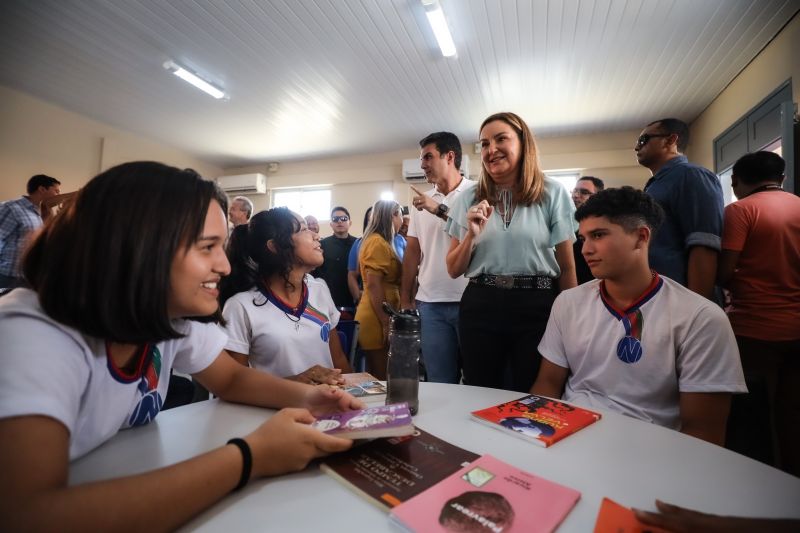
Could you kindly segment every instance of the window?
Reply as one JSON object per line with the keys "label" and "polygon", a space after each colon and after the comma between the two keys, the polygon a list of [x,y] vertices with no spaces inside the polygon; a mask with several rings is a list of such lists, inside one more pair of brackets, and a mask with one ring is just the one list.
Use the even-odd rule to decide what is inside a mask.
{"label": "window", "polygon": [[331,199],[331,190],[327,188],[323,189],[297,188],[299,189],[281,189],[273,190],[272,195],[272,207],[287,207],[292,211],[304,217],[310,215],[312,215],[320,221],[327,221],[330,219]]}
{"label": "window", "polygon": [[714,167],[722,185],[725,205],[736,200],[731,187],[731,169],[736,160],[747,153],[763,150],[775,152],[786,160],[786,180],[783,187],[788,191],[795,192],[794,147],[794,125],[792,119],[794,112],[790,79],[781,86],[714,140]]}
{"label": "window", "polygon": [[568,171],[545,171],[546,176],[559,182],[566,190],[570,195],[580,177],[580,172],[577,170],[570,170]]}

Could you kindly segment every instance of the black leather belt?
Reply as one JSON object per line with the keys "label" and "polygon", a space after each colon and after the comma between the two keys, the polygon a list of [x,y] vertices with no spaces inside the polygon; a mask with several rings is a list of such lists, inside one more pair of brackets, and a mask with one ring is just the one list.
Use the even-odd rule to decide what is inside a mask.
{"label": "black leather belt", "polygon": [[505,289],[534,289],[549,290],[553,288],[554,279],[547,276],[529,276],[499,275],[484,274],[469,279],[469,283],[478,285],[502,288]]}

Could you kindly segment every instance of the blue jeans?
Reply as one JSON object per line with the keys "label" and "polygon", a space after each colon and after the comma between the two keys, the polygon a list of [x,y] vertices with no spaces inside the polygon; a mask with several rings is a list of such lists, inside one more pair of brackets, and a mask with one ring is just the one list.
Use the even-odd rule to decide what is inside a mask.
{"label": "blue jeans", "polygon": [[461,375],[458,325],[459,321],[459,302],[440,302],[432,303],[416,301],[416,305],[421,317],[421,338],[422,356],[426,369],[428,382],[459,383]]}

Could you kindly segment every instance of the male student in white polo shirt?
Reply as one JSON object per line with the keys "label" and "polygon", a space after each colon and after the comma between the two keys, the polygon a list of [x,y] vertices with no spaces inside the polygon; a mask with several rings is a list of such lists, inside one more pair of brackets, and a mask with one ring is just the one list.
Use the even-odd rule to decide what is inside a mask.
{"label": "male student in white polo shirt", "polygon": [[[447,218],[448,206],[461,191],[469,190],[477,183],[462,177],[459,172],[462,156],[461,144],[457,136],[449,132],[435,132],[420,141],[420,156],[421,166],[428,182],[434,185],[433,189],[416,195],[413,199],[415,210],[411,210],[411,219],[407,235],[407,245],[404,257],[401,290],[401,306],[407,309],[418,308],[421,319],[422,356],[429,382],[458,383],[460,379],[458,328],[459,316],[459,302],[468,281],[464,276],[454,279],[447,274],[445,259],[449,246],[450,238],[443,230]],[[418,279],[418,290],[414,293],[415,279]]]}
{"label": "male student in white polo shirt", "polygon": [[576,211],[583,254],[596,279],[560,294],[554,303],[545,334],[539,346],[543,359],[539,373],[531,390],[533,394],[559,398],[591,408],[606,409],[671,428],[719,445],[723,444],[732,393],[747,392],[734,335],[724,313],[718,306],[670,279],[659,275],[649,267],[648,253],[653,234],[664,219],[663,210],[649,195],[629,187],[599,191]]}

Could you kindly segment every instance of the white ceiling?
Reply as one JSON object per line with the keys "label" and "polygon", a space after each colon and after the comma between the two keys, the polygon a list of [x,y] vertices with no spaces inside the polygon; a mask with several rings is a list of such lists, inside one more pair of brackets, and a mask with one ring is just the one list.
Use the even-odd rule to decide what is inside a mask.
{"label": "white ceiling", "polygon": [[[663,115],[693,120],[800,9],[799,0],[441,0],[458,52],[457,58],[442,58],[419,0],[0,0],[0,82],[81,114],[168,143],[223,167],[410,148],[427,133],[445,129],[457,133],[465,143],[475,141],[481,120],[495,111],[512,110],[524,117],[538,135],[565,135],[637,128]],[[186,65],[229,92],[229,101],[217,101],[170,75],[161,65],[167,58]]]}

